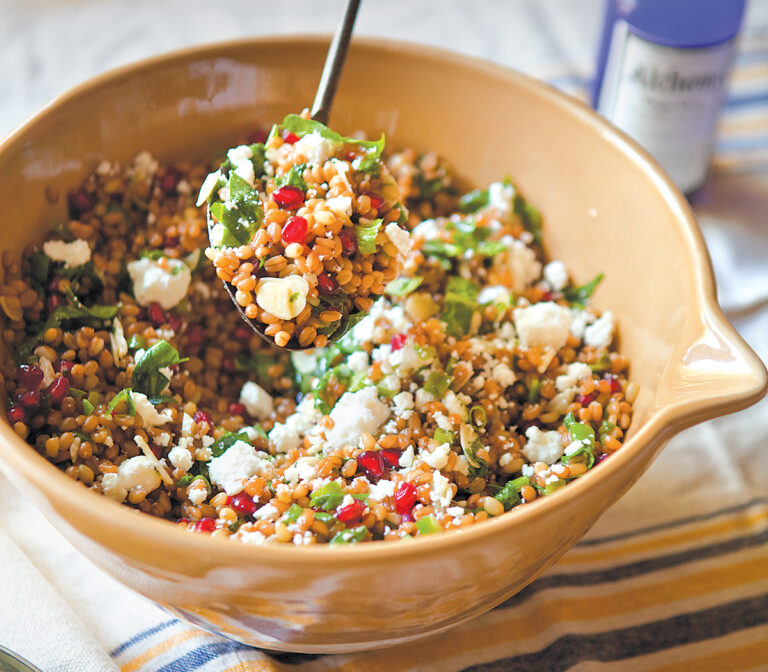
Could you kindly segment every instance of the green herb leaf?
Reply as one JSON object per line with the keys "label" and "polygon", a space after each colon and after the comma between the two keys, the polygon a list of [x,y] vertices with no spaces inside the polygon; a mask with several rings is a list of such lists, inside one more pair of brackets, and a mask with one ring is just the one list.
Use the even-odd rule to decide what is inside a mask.
{"label": "green herb leaf", "polygon": [[448,389],[452,381],[451,377],[443,371],[434,370],[436,371],[431,371],[423,386],[425,391],[429,392],[439,399],[443,397]]}
{"label": "green herb leaf", "polygon": [[587,469],[591,469],[595,461],[595,433],[593,428],[589,424],[577,422],[572,412],[567,414],[563,421],[563,423],[568,431],[571,442],[577,442],[581,445],[577,450],[567,455],[563,455],[561,462],[566,465],[575,459],[573,458],[582,457],[586,458]]}
{"label": "green herb leaf", "polygon": [[520,493],[522,488],[530,484],[529,478],[524,476],[508,481],[494,497],[503,504],[505,512],[509,510],[521,502],[522,500]]}
{"label": "green herb leaf", "polygon": [[462,249],[457,245],[453,243],[440,240],[428,240],[423,243],[421,250],[424,255],[431,255],[448,258],[457,258],[463,253]]}
{"label": "green herb leaf", "polygon": [[216,458],[222,455],[234,444],[239,441],[243,441],[249,444],[249,438],[246,432],[234,433],[230,432],[222,436],[213,443],[210,447],[212,457]]}
{"label": "green herb leaf", "polygon": [[501,241],[482,241],[476,248],[477,253],[483,256],[492,257],[507,250],[508,248],[507,244]]}
{"label": "green herb leaf", "polygon": [[226,207],[223,202],[217,201],[210,206],[210,213],[225,229],[221,242],[221,246],[235,246],[248,244],[263,220],[263,211],[260,204],[258,192],[243,178],[233,172],[229,176],[228,186],[229,190],[229,200],[232,205],[231,209]]}
{"label": "green herb leaf", "polygon": [[366,150],[368,156],[376,159],[380,158],[385,145],[385,137],[383,134],[378,141],[364,141],[342,136],[321,123],[313,120],[307,120],[295,114],[289,114],[284,119],[280,127],[295,134],[300,137],[315,132],[327,139],[339,143],[356,145]]}
{"label": "green herb leaf", "polygon": [[299,505],[293,502],[287,511],[286,510],[285,517],[288,523],[294,523],[303,512],[304,508]]}
{"label": "green herb leaf", "polygon": [[420,518],[415,522],[420,535],[427,535],[444,531],[443,529],[436,519],[433,514],[429,514]]}
{"label": "green herb leaf", "polygon": [[473,213],[485,207],[489,204],[489,194],[488,190],[480,190],[476,189],[465,194],[459,199],[459,212],[466,214]]}
{"label": "green herb leaf", "polygon": [[159,370],[162,368],[175,365],[187,361],[187,358],[181,358],[177,350],[165,340],[161,340],[146,350],[137,358],[132,379],[133,387],[137,392],[145,394],[150,398],[159,397],[168,384],[170,379]]}
{"label": "green herb leaf", "polygon": [[455,439],[456,434],[454,432],[442,429],[443,428],[437,428],[434,433],[433,437],[438,444],[442,445],[446,443],[452,445]]}
{"label": "green herb leaf", "polygon": [[131,388],[124,388],[114,396],[107,406],[107,417],[111,418],[114,410],[121,404],[125,404],[128,414],[132,416],[136,416],[136,411],[132,396],[132,392]]}
{"label": "green herb leaf", "polygon": [[441,318],[445,322],[447,332],[453,336],[459,337],[469,333],[473,316],[477,305],[477,298],[479,291],[479,287],[476,283],[457,276],[449,277],[445,295],[444,311]]}
{"label": "green herb leaf", "polygon": [[515,194],[513,205],[514,213],[518,215],[521,219],[524,227],[533,235],[534,241],[538,246],[542,246],[542,218],[540,213],[536,208],[525,201],[519,194]]}
{"label": "green herb leaf", "polygon": [[398,278],[389,282],[385,288],[385,293],[394,296],[405,296],[413,292],[423,283],[423,277],[415,276],[417,277],[405,278]]}
{"label": "green herb leaf", "polygon": [[530,380],[527,398],[528,402],[533,404],[538,402],[540,398],[541,394],[541,390],[542,384],[540,378],[534,377]]}
{"label": "green herb leaf", "polygon": [[333,536],[329,542],[331,546],[341,544],[357,543],[363,540],[367,534],[368,528],[364,526],[358,526],[358,527],[347,529],[339,532]]}
{"label": "green herb leaf", "polygon": [[375,240],[383,222],[383,219],[376,219],[366,225],[359,225],[354,228],[357,236],[358,249],[362,254],[374,254],[376,250]]}
{"label": "green herb leaf", "polygon": [[607,420],[603,420],[600,426],[599,431],[600,442],[603,446],[607,440],[609,435],[616,429],[616,424],[608,421]]}
{"label": "green herb leaf", "polygon": [[159,249],[144,249],[139,254],[139,258],[147,258],[153,260],[158,260],[163,257],[167,256],[163,250]]}
{"label": "green herb leaf", "polygon": [[312,493],[310,497],[310,505],[314,508],[319,508],[325,511],[331,511],[336,509],[341,503],[345,495],[338,481],[331,481]]}
{"label": "green herb leaf", "polygon": [[82,405],[84,414],[89,416],[93,413],[95,409],[93,404],[85,397],[82,401]]}
{"label": "green herb leaf", "polygon": [[580,308],[584,308],[597,287],[604,277],[602,272],[591,281],[583,285],[575,287],[569,287],[564,290],[564,297],[572,307]]}
{"label": "green herb leaf", "polygon": [[118,311],[118,306],[108,306],[104,305],[84,306],[78,303],[77,305],[60,306],[53,311],[39,329],[20,346],[16,353],[17,360],[21,362],[26,361],[42,338],[43,334],[50,328],[57,328],[66,323],[81,326],[85,325],[94,326],[101,326],[104,321],[112,319]]}
{"label": "green herb leaf", "polygon": [[305,168],[305,164],[300,164],[298,165],[292,165],[288,172],[275,178],[275,181],[278,187],[286,185],[298,188],[305,192],[307,191],[307,185],[303,177],[303,172]]}

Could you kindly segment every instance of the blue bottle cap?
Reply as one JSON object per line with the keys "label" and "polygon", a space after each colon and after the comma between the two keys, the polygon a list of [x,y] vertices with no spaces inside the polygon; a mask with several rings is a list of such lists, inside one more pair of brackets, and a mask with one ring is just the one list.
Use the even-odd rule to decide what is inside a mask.
{"label": "blue bottle cap", "polygon": [[740,28],[747,0],[608,0],[615,4],[616,18],[622,18],[627,21],[632,32],[649,41],[666,46],[678,48],[697,48],[715,45],[731,39],[737,34]]}

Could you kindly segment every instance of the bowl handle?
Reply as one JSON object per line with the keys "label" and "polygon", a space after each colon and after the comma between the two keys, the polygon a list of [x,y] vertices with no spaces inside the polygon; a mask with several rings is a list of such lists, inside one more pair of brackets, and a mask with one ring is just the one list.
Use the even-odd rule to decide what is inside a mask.
{"label": "bowl handle", "polygon": [[705,420],[741,410],[759,401],[766,393],[768,386],[768,376],[765,365],[727,320],[718,307],[704,310],[698,321],[698,336],[671,359],[673,366],[668,367],[663,379],[669,382],[660,384],[657,402],[676,431]]}

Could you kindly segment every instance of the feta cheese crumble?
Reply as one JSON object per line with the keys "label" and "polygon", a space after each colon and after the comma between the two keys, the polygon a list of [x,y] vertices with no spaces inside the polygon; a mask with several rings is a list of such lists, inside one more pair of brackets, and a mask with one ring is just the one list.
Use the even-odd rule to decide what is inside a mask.
{"label": "feta cheese crumble", "polygon": [[520,342],[525,347],[540,345],[549,347],[556,351],[565,346],[571,327],[571,310],[553,302],[540,302],[526,307],[516,308],[513,312],[513,318]]}
{"label": "feta cheese crumble", "polygon": [[242,491],[245,481],[255,475],[263,476],[269,479],[274,473],[274,468],[271,461],[266,458],[267,454],[262,451],[258,451],[251,445],[243,441],[235,441],[221,456],[214,458],[209,462],[208,469],[211,482],[216,484],[223,488],[228,495],[235,495]]}
{"label": "feta cheese crumble", "polygon": [[389,406],[380,401],[375,387],[370,386],[353,393],[347,392],[343,394],[329,415],[334,422],[334,427],[326,432],[326,444],[331,449],[340,448],[346,445],[356,445],[359,437],[363,432],[374,434],[388,418],[390,414]]}
{"label": "feta cheese crumble", "polygon": [[69,242],[58,240],[52,240],[46,241],[43,245],[43,253],[53,261],[58,262],[64,262],[64,268],[73,268],[87,263],[91,258],[91,250],[87,241],[80,239]]}
{"label": "feta cheese crumble", "polygon": [[559,432],[555,430],[542,432],[538,427],[532,426],[527,429],[525,435],[527,439],[526,445],[522,450],[522,452],[530,462],[544,462],[548,464],[552,464],[562,457],[564,451],[561,436]]}
{"label": "feta cheese crumble", "polygon": [[127,263],[127,270],[133,285],[134,296],[139,304],[146,306],[156,301],[165,310],[171,309],[180,303],[186,296],[191,280],[191,272],[188,266],[182,261],[174,259],[155,260],[145,257]]}
{"label": "feta cheese crumble", "polygon": [[267,419],[273,412],[274,403],[272,398],[269,393],[256,383],[252,381],[246,381],[242,386],[239,399],[240,403],[244,405],[248,414],[260,420]]}

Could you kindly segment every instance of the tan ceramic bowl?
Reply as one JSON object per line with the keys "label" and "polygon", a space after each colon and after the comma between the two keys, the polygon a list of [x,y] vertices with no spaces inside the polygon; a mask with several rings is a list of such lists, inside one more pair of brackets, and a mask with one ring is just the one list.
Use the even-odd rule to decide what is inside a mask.
{"label": "tan ceramic bowl", "polygon": [[[381,41],[358,40],[351,50],[331,122],[340,131],[386,132],[392,146],[438,149],[465,176],[481,186],[509,174],[544,215],[547,252],[565,261],[580,282],[602,271],[606,277],[594,300],[598,308],[610,308],[618,318],[621,350],[632,359],[631,378],[641,388],[629,440],[617,455],[562,491],[515,512],[463,531],[396,544],[375,543],[341,548],[243,545],[184,532],[170,524],[130,510],[76,484],[0,423],[0,456],[4,470],[86,556],[121,582],[199,626],[260,647],[308,652],[348,651],[397,643],[442,630],[492,608],[525,586],[562,555],[643,472],[672,435],[691,424],[743,408],[759,399],[767,386],[764,366],[725,320],[717,304],[707,251],[687,203],[646,154],[585,107],[547,86],[500,67],[432,49]],[[53,221],[64,216],[63,205],[50,206],[43,195],[48,184],[70,189],[103,158],[125,162],[144,148],[167,160],[208,156],[212,148],[241,140],[259,123],[270,122],[310,104],[327,43],[319,38],[278,38],[200,48],[154,59],[95,79],[51,104],[0,144],[0,201],[3,205],[2,248],[17,251],[29,242],[42,240]]]}

